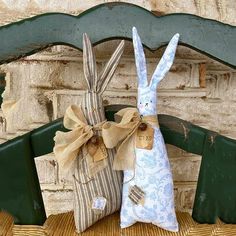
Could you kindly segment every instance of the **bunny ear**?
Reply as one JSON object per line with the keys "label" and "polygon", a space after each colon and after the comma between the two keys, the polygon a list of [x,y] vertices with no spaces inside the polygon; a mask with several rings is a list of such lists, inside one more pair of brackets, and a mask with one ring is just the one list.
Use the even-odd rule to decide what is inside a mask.
{"label": "bunny ear", "polygon": [[173,63],[179,39],[179,34],[175,34],[170,41],[160,61],[157,66],[150,82],[150,88],[156,90],[158,83],[163,79],[166,74],[170,69]]}
{"label": "bunny ear", "polygon": [[83,35],[83,61],[84,73],[85,77],[88,87],[89,90],[94,89],[97,83],[97,74],[96,63],[96,59],[93,50],[91,42],[87,34],[85,32]]}
{"label": "bunny ear", "polygon": [[133,38],[133,42],[135,58],[136,67],[138,79],[138,87],[147,87],[148,84],[147,79],[146,61],[144,52],[141,40],[137,32],[137,28],[133,27],[132,32]]}
{"label": "bunny ear", "polygon": [[124,50],[124,46],[125,44],[123,39],[120,44],[118,46],[115,51],[112,55],[110,59],[107,63],[100,75],[99,78],[99,80],[97,86],[97,92],[103,93],[111,79],[118,65],[122,54]]}

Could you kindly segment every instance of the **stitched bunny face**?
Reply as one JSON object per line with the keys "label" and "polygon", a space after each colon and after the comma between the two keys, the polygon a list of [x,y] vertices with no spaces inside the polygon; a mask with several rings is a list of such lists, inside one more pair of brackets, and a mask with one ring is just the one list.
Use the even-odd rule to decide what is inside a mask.
{"label": "stitched bunny face", "polygon": [[164,78],[166,74],[169,70],[173,63],[178,42],[179,38],[179,34],[175,34],[172,38],[167,47],[159,63],[156,68],[149,84],[148,83],[147,76],[146,63],[145,56],[143,48],[142,43],[135,27],[133,27],[133,43],[134,47],[135,59],[136,66],[138,78],[138,93],[137,106],[141,115],[157,115],[157,87],[160,81]]}
{"label": "stitched bunny face", "polygon": [[148,87],[142,89],[138,89],[138,94],[137,107],[138,105],[139,113],[142,115],[153,115],[157,114],[157,100],[156,91],[153,91]]}

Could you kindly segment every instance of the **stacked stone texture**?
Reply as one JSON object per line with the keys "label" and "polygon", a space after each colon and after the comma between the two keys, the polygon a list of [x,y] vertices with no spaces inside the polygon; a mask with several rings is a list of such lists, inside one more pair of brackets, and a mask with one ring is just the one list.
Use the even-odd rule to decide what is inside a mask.
{"label": "stacked stone texture", "polygon": [[[6,88],[3,101],[9,103],[9,108],[5,115],[0,109],[0,139],[1,143],[63,116],[66,108],[71,104],[78,104],[82,93],[86,87],[83,72],[82,53],[74,49],[63,46],[54,46],[44,51],[11,63],[0,66],[0,73],[6,73]],[[172,115],[187,120],[196,124],[236,139],[236,71],[231,69],[185,47],[179,46],[175,62],[169,73],[161,83],[158,92],[159,100],[158,109],[159,113]],[[71,210],[73,206],[72,197],[72,183],[70,177],[61,177],[53,153],[35,159],[47,213],[52,214]],[[236,21],[236,6],[233,0],[219,0],[205,1],[201,0],[179,1],[175,0],[143,1],[135,1],[135,3],[159,15],[176,12],[183,12],[195,14],[235,25]],[[58,11],[76,15],[85,10],[98,4],[110,1],[76,1],[68,0],[60,2],[56,1],[34,0],[0,0],[0,21],[2,25],[41,13]],[[195,193],[201,157],[187,153],[168,144],[169,157],[174,175],[176,204],[178,210],[191,212]],[[105,94],[104,105],[117,104],[136,104],[137,85],[133,51],[131,43],[127,41],[124,55],[118,68]],[[99,69],[108,59],[118,42],[114,40],[99,45],[95,47]],[[164,49],[152,53],[146,50],[148,66],[148,74],[151,75]],[[199,76],[202,66],[206,68],[206,88],[200,87]]]}

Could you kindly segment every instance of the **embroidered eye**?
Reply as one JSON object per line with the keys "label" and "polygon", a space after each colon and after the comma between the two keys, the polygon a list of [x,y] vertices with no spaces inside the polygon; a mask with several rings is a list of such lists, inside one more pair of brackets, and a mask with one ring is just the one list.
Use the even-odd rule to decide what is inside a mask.
{"label": "embroidered eye", "polygon": [[152,100],[149,101],[152,103]]}
{"label": "embroidered eye", "polygon": [[140,104],[142,104],[141,101]]}

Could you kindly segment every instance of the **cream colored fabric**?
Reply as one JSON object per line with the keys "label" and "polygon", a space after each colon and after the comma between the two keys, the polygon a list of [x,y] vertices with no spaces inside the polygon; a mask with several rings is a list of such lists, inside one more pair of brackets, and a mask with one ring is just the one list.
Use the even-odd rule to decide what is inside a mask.
{"label": "cream colored fabric", "polygon": [[55,155],[55,157],[58,162],[60,168],[63,172],[68,171],[71,167],[79,152],[82,146],[87,143],[87,142],[93,135],[95,129],[101,129],[104,122],[98,124],[93,127],[93,126],[88,125],[86,120],[80,107],[74,105],[70,105],[67,109],[65,114],[63,124],[64,122],[64,127],[72,131],[64,132],[60,131],[56,132],[56,136],[54,137],[55,145],[53,150]]}
{"label": "cream colored fabric", "polygon": [[118,145],[117,153],[114,160],[113,167],[116,170],[125,170],[134,168],[135,156],[135,138],[136,132],[139,126],[143,122],[152,126],[159,127],[158,121],[156,116],[147,116],[141,117],[138,112],[137,108],[125,108],[116,113],[117,117],[121,117],[121,121],[119,123],[111,122],[107,122],[103,125],[102,130],[102,134],[104,142],[107,148],[113,148]]}

